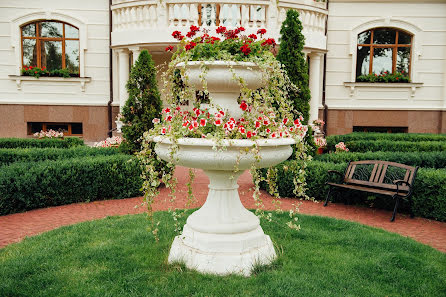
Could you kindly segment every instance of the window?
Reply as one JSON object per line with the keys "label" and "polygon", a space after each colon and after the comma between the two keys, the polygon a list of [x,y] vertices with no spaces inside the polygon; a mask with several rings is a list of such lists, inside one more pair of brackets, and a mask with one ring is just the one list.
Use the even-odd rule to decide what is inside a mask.
{"label": "window", "polygon": [[55,123],[35,122],[28,122],[28,135],[31,135],[37,132],[44,131],[53,130],[59,132],[63,132],[64,136],[82,136],[83,134],[83,130],[82,123]]}
{"label": "window", "polygon": [[405,74],[409,76],[410,72],[412,35],[409,34],[400,30],[389,28],[376,28],[362,32],[358,35],[357,46],[357,60],[356,77],[361,75],[393,73],[397,72]]}
{"label": "window", "polygon": [[45,67],[49,71],[66,68],[71,73],[79,74],[79,29],[66,23],[55,21],[46,21],[42,20],[27,24],[21,27],[22,55],[22,67],[27,67],[31,66],[41,68]]}
{"label": "window", "polygon": [[388,133],[408,133],[408,127],[378,127],[360,126],[354,126],[353,128],[353,132],[369,132]]}

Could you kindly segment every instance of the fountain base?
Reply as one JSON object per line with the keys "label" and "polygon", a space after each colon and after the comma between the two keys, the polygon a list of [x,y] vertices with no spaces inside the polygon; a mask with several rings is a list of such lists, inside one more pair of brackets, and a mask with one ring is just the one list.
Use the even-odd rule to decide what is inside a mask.
{"label": "fountain base", "polygon": [[258,264],[268,264],[277,257],[271,240],[269,236],[265,235],[261,227],[249,232],[233,234],[212,234],[199,232],[192,229],[186,224],[182,235],[176,236],[173,242],[168,259],[169,263],[182,262],[189,268],[204,273],[209,273],[221,275],[238,274],[249,276],[254,266]]}

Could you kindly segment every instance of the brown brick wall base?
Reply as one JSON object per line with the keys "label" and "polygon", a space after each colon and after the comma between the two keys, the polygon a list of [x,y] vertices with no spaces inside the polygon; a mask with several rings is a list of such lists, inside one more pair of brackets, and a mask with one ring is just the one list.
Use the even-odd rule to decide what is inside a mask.
{"label": "brown brick wall base", "polygon": [[[407,127],[409,133],[446,133],[446,111],[407,111],[397,110],[393,111],[385,110],[339,110],[329,109],[326,121],[327,123],[327,134],[332,135],[352,133],[354,126],[377,127]],[[320,110],[319,114],[321,119],[324,111]]]}
{"label": "brown brick wall base", "polygon": [[[28,137],[27,132],[27,122],[58,122],[62,123],[81,122],[83,125],[83,139],[88,142],[104,140],[107,136],[108,130],[108,117],[107,106],[64,106],[30,105],[0,105],[0,137],[19,137],[23,138]],[[115,125],[114,118],[119,108],[113,106],[113,128]]]}

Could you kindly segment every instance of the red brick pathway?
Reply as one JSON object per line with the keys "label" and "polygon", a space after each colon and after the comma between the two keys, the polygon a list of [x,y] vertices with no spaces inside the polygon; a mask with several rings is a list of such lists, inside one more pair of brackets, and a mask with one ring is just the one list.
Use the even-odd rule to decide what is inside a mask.
{"label": "red brick pathway", "polygon": [[[144,212],[144,207],[135,207],[141,204],[142,197],[128,199],[99,201],[88,203],[81,203],[35,210],[0,217],[0,248],[12,243],[20,241],[27,236],[31,236],[63,226],[85,221],[103,218],[108,216],[140,213]],[[431,246],[446,253],[446,223],[419,218],[411,219],[407,216],[398,214],[395,222],[389,222],[391,215],[389,211],[339,204],[332,204],[327,207],[323,207],[322,203],[315,203],[307,201],[303,201],[299,211],[304,214],[327,216],[353,221],[380,228],[406,236],[410,237],[420,242]],[[191,207],[198,207],[204,203],[207,193],[208,179],[201,170],[196,170],[196,178],[193,185],[194,194],[199,202]],[[254,208],[251,186],[253,186],[250,174],[246,171],[239,179],[241,201],[248,208]],[[176,174],[178,181],[176,207],[184,209],[186,188],[188,176],[186,168],[178,167]],[[163,188],[154,206],[154,210],[165,210],[170,206],[166,203],[169,191]],[[282,199],[282,209],[289,209],[293,203],[299,202],[294,199]],[[262,194],[266,207],[271,207],[271,196]]]}

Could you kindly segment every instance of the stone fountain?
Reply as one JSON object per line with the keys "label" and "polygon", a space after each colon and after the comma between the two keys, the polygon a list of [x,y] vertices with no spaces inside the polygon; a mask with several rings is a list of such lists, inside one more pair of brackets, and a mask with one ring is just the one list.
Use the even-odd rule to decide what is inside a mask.
{"label": "stone fountain", "polygon": [[[184,262],[188,268],[195,269],[201,272],[223,275],[234,273],[249,276],[254,265],[259,264],[269,264],[276,256],[272,241],[262,230],[259,218],[243,206],[239,198],[237,178],[254,164],[258,168],[270,167],[286,160],[292,153],[291,145],[295,143],[293,138],[263,139],[254,141],[246,139],[221,140],[217,145],[225,150],[214,150],[215,141],[208,139],[180,138],[176,142],[177,148],[172,161],[177,165],[202,169],[210,180],[208,197],[204,205],[188,217],[181,235],[175,237],[169,255],[169,262]],[[202,90],[202,82],[200,76],[202,72],[201,65],[205,65],[208,69],[206,73],[207,88],[210,95],[211,105],[218,105],[235,118],[241,118],[242,112],[237,101],[241,89],[234,77],[242,78],[249,89],[256,89],[262,86],[262,73],[256,64],[248,62],[190,62],[177,64],[178,69],[185,66],[190,85]],[[155,138],[156,145],[155,150],[159,157],[167,161],[171,161],[172,140],[160,136]],[[261,159],[258,163],[250,149],[255,143],[258,147]],[[238,171],[233,170],[238,161]]]}

